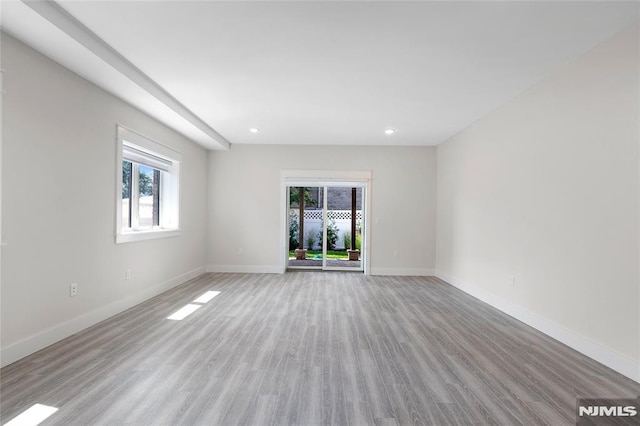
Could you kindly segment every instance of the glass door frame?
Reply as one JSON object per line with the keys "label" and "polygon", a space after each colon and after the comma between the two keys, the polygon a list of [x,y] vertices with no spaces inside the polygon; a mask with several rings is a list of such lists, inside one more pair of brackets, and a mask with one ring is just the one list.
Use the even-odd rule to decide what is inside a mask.
{"label": "glass door frame", "polygon": [[[306,260],[321,260],[320,265],[291,266],[291,259],[288,257],[286,267],[287,269],[310,270],[316,270],[321,271],[325,266],[325,260],[326,252],[323,248],[322,253],[322,259],[311,258],[307,257]],[[321,241],[319,241],[321,248],[326,238],[324,232],[324,224],[326,208],[325,202],[326,202],[325,195],[323,194],[322,199],[318,198],[318,203],[322,203],[322,214],[321,216],[322,226],[320,235]],[[307,185],[303,186],[287,186],[286,200],[290,200],[291,192],[295,190],[298,191],[302,188],[312,190],[324,188],[323,186],[312,186]],[[305,241],[305,237],[301,231],[303,229],[302,222],[305,222],[304,213],[303,211],[303,215],[298,217],[299,222],[298,229],[298,239],[303,242]],[[292,217],[290,213],[291,206],[288,201],[287,206],[287,225],[286,229],[289,230]],[[311,248],[306,249],[311,251]]]}
{"label": "glass door frame", "polygon": [[[281,170],[281,253],[280,272],[284,273],[288,269],[289,253],[289,187],[351,187],[362,188],[362,208],[364,212],[362,220],[363,231],[362,236],[361,268],[334,268],[326,266],[326,244],[323,244],[323,265],[322,270],[346,270],[362,272],[366,275],[370,275],[370,264],[369,243],[371,223],[369,219],[371,214],[371,171],[317,170]],[[323,226],[323,240],[326,240],[327,213],[326,204],[327,191],[325,189],[324,193]]]}
{"label": "glass door frame", "polygon": [[361,207],[363,211],[363,218],[361,223],[362,229],[366,232],[368,225],[365,220],[366,212],[366,208],[365,208],[367,197],[366,185],[362,184],[356,185],[355,182],[334,182],[332,185],[323,187],[323,218],[322,225],[323,237],[322,246],[323,250],[322,257],[322,270],[333,271],[339,271],[364,272],[364,257],[366,250],[365,251],[364,235],[361,249],[362,249],[360,260],[360,267],[347,267],[327,266],[327,255],[328,245],[327,241],[329,220],[328,215],[329,209],[328,205],[329,190],[335,188],[357,188],[362,190],[362,202]]}

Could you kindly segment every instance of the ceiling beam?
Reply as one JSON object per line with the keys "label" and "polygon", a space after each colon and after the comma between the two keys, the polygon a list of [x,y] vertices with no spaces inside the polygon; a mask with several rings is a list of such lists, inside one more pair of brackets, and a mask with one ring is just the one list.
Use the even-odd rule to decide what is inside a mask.
{"label": "ceiling beam", "polygon": [[53,0],[22,0],[25,4],[45,19],[125,76],[208,136],[223,149],[229,149],[230,143],[221,135],[132,63],[79,21]]}

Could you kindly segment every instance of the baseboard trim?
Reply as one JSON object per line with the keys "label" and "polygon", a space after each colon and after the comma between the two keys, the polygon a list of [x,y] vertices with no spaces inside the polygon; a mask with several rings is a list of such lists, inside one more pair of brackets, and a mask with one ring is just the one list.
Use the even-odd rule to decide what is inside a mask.
{"label": "baseboard trim", "polygon": [[435,276],[455,287],[547,335],[633,380],[640,383],[640,363],[601,344],[576,333],[559,324],[537,314],[531,311],[488,292],[471,283],[456,278],[440,270],[435,270]]}
{"label": "baseboard trim", "polygon": [[258,265],[207,265],[206,268],[206,272],[213,272],[236,273],[268,273],[281,274],[285,272],[283,268],[278,266]]}
{"label": "baseboard trim", "polygon": [[434,276],[434,269],[412,268],[382,268],[372,267],[370,270],[370,275],[387,276]]}
{"label": "baseboard trim", "polygon": [[204,266],[192,270],[160,283],[135,294],[79,316],[62,323],[10,345],[0,350],[0,366],[4,367],[42,349],[98,323],[151,298],[204,273],[206,268]]}
{"label": "baseboard trim", "polygon": [[[286,269],[278,266],[258,265],[207,265],[206,272],[242,273],[269,273],[280,274],[285,273]],[[434,276],[434,269],[410,268],[371,268],[370,275],[403,276]]]}

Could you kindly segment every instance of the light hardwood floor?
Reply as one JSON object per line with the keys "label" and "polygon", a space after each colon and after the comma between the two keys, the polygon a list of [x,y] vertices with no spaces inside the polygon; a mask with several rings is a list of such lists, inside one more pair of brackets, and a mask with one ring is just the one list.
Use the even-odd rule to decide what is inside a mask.
{"label": "light hardwood floor", "polygon": [[[0,370],[2,424],[37,402],[60,409],[42,424],[71,425],[216,425],[220,424],[279,425],[511,424],[574,424],[577,397],[637,397],[640,393],[640,385],[530,328],[437,279],[420,277],[371,277],[349,272],[292,272],[282,275],[258,274],[206,274]],[[221,293],[181,322],[165,318],[209,289]]]}

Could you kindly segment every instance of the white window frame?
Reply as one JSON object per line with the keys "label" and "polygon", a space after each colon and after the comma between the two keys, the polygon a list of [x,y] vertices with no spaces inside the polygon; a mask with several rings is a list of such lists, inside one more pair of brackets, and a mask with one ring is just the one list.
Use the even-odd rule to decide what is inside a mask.
{"label": "white window frame", "polygon": [[[115,243],[122,243],[161,238],[176,237],[181,234],[180,221],[180,165],[182,158],[181,153],[141,135],[117,125],[116,178],[116,218]],[[160,176],[160,221],[159,226],[151,228],[137,228],[136,217],[132,217],[132,228],[123,228],[122,217],[122,186],[123,160],[133,160],[132,176],[138,169],[137,164],[143,164],[161,171]],[[138,192],[137,185],[132,185],[130,197],[133,212],[133,204]]]}

